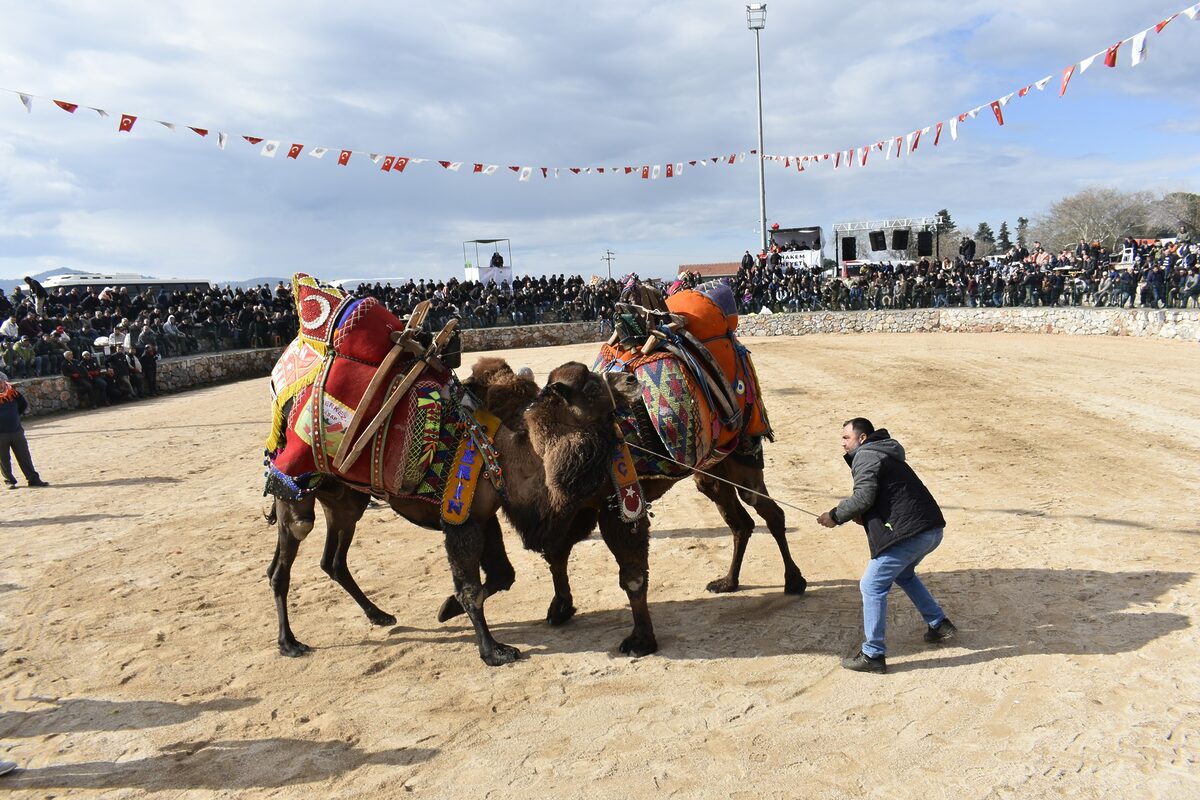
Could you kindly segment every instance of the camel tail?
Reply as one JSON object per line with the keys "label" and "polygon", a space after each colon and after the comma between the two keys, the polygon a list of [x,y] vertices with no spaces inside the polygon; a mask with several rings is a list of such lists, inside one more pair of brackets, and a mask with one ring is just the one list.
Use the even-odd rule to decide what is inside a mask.
{"label": "camel tail", "polygon": [[277,501],[273,499],[268,511],[266,509],[263,514],[266,524],[273,526],[276,524],[278,519],[276,505]]}

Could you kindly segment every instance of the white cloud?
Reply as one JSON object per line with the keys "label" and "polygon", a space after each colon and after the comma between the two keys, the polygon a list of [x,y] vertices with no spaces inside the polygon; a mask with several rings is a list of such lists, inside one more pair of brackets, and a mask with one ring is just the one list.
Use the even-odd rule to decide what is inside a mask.
{"label": "white cloud", "polygon": [[[323,269],[350,275],[456,274],[463,239],[492,234],[512,237],[516,262],[531,270],[598,272],[603,248],[616,249],[622,268],[668,274],[678,262],[732,259],[757,241],[757,179],[753,162],[687,169],[681,178],[645,182],[633,176],[573,176],[521,183],[504,166],[639,166],[749,150],[756,143],[754,48],[741,3],[697,2],[570,4],[469,2],[447,5],[163,2],[126,4],[76,0],[13,6],[0,30],[0,85],[40,95],[30,115],[12,95],[0,95],[0,274],[23,274],[27,264],[92,265],[164,274],[210,273],[219,279]],[[893,4],[869,0],[858,5],[772,3],[762,38],[767,152],[820,153],[899,135],[1008,93],[1169,14],[1171,7],[1080,0]],[[1003,130],[985,112],[934,152],[930,137],[913,160],[872,158],[868,169],[847,173],[818,168],[800,175],[767,165],[769,219],[816,224],[949,207],[956,217],[992,221],[1032,214],[1078,186],[1109,182],[1126,189],[1196,183],[1190,120],[1200,100],[1192,86],[1200,55],[1187,39],[1200,27],[1182,17],[1150,41],[1150,59],[1138,69],[1093,67],[1058,101],[1055,88],[1009,105]],[[312,145],[504,165],[493,178],[446,172],[434,164],[412,165],[401,175],[382,173],[361,154],[343,169],[332,159],[262,159],[237,133]],[[226,151],[182,128],[173,134],[152,123],[155,118],[233,133]],[[105,107],[115,116],[103,120],[84,108],[70,116],[49,105],[50,97]],[[129,135],[115,132],[120,112],[144,115]]]}

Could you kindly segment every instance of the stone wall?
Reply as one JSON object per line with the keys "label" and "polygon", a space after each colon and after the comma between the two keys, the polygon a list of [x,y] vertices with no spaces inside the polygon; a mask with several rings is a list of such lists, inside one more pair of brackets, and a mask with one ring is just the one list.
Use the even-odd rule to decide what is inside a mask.
{"label": "stone wall", "polygon": [[[1095,309],[1089,308],[948,308],[888,311],[826,312],[741,316],[738,332],[741,336],[757,336],[894,332],[1007,332],[1094,335],[1133,336],[1200,342],[1200,310]],[[280,353],[278,348],[205,354],[160,362],[158,384],[161,392],[178,392],[195,386],[266,376]],[[512,349],[597,342],[605,338],[599,323],[591,322],[464,330],[462,337],[464,352]],[[79,399],[65,377],[52,377],[15,382],[30,402],[30,416],[80,408]]]}
{"label": "stone wall", "polygon": [[[254,350],[242,350],[198,355],[167,360],[159,363],[157,384],[160,392],[173,393],[197,386],[247,378],[267,376],[281,351],[277,348]],[[67,378],[59,376],[18,381],[14,382],[29,402],[29,416],[72,410],[82,407],[78,395]]]}
{"label": "stone wall", "polygon": [[462,345],[465,352],[513,349],[598,342],[605,338],[599,322],[576,322],[572,323],[557,323],[527,326],[470,329],[462,331]]}
{"label": "stone wall", "polygon": [[893,332],[1004,332],[1085,335],[1135,336],[1200,342],[1200,309],[1167,309],[1161,310],[1101,308],[1014,308],[958,308],[750,315],[740,317],[738,331],[740,336],[756,336]]}

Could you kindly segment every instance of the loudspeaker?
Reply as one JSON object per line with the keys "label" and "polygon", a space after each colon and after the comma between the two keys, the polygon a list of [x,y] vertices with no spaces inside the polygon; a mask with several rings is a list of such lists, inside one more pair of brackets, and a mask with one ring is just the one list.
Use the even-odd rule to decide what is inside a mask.
{"label": "loudspeaker", "polygon": [[908,251],[910,229],[897,229],[892,231],[892,251]]}
{"label": "loudspeaker", "polygon": [[919,231],[917,234],[918,257],[933,256],[933,235],[931,231]]}
{"label": "loudspeaker", "polygon": [[883,231],[870,231],[869,236],[870,244],[872,251],[882,251],[887,250],[886,236]]}
{"label": "loudspeaker", "polygon": [[857,243],[856,238],[852,237],[841,238],[841,256],[843,261],[851,261],[856,260],[856,247]]}

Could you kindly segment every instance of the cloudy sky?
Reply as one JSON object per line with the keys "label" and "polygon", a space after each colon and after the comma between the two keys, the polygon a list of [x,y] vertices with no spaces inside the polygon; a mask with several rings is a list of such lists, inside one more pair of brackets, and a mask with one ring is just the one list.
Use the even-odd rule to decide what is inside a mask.
{"label": "cloudy sky", "polygon": [[[614,272],[668,275],[681,263],[733,260],[758,241],[757,171],[751,159],[648,182],[633,176],[575,176],[566,167],[662,164],[750,150],[756,146],[754,35],[746,29],[744,4],[719,0],[676,2],[463,2],[430,4],[346,2],[41,0],[2,3],[0,87],[35,94],[30,114],[15,95],[0,91],[0,278],[65,267],[232,280],[304,270],[326,277],[461,276],[463,239],[509,237],[517,273],[604,273],[603,251],[615,251]],[[1050,87],[1008,105],[1001,129],[987,109],[935,150],[926,139],[915,157],[885,161],[876,153],[865,170],[788,170],[767,164],[767,215],[785,227],[931,213],[946,206],[960,225],[1036,216],[1055,200],[1089,185],[1199,191],[1200,24],[1182,16],[1148,41],[1148,61],[1131,69],[1127,46],[1116,70],[1097,63],[1057,98],[1061,69],[1184,8],[1186,0],[861,1],[850,5],[772,0],[762,38],[766,153],[824,153],[878,141],[944,120],[1053,73]],[[335,149],[323,159],[262,158],[241,134]],[[431,162],[386,174],[368,160],[367,151],[468,162],[453,174]],[[520,183],[509,165],[564,167],[561,178]],[[501,164],[494,177],[470,174],[473,162]],[[121,113],[139,115],[132,133],[116,132]],[[51,105],[52,97],[82,105],[73,116]],[[357,151],[347,167],[337,166],[336,148]],[[217,129],[231,134],[224,152],[213,142]],[[213,129],[202,140],[182,125]],[[154,120],[179,123],[174,134]],[[107,120],[82,106],[108,109]]]}

